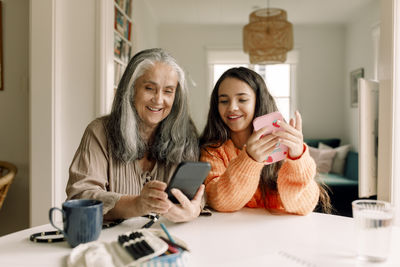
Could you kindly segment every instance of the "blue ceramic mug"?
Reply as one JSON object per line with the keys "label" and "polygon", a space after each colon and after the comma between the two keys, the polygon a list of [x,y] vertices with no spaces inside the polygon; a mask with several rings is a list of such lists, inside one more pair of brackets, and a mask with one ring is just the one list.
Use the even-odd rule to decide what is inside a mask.
{"label": "blue ceramic mug", "polygon": [[[100,200],[84,199],[78,199],[74,200],[69,200],[63,203],[61,209],[54,207],[49,210],[49,218],[51,225],[63,233],[71,247],[75,247],[79,244],[97,240],[101,232],[103,219],[103,204]],[[62,230],[55,225],[53,221],[53,211],[58,210],[62,213],[63,221],[63,226],[64,230]]]}

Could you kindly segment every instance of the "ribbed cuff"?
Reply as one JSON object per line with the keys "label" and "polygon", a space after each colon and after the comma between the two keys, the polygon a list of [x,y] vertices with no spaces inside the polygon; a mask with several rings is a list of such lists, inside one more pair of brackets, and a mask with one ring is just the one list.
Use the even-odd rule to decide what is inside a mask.
{"label": "ribbed cuff", "polygon": [[300,158],[296,159],[290,159],[289,156],[281,168],[281,172],[282,171],[289,174],[297,174],[295,175],[288,175],[289,179],[295,179],[297,183],[298,182],[306,182],[314,177],[316,172],[316,166],[315,162],[312,158],[309,153],[308,145],[304,145],[305,150]]}

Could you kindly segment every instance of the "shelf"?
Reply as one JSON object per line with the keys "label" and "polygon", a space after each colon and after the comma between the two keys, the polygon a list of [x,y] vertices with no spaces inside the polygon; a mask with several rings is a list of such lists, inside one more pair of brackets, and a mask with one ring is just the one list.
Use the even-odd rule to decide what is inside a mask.
{"label": "shelf", "polygon": [[126,39],[129,41],[131,40],[131,32],[132,22],[127,19],[127,16],[120,12],[118,8],[116,7],[115,6],[115,10],[114,29],[117,31]]}
{"label": "shelf", "polygon": [[122,64],[116,60],[114,58],[114,87],[118,87],[117,86],[119,82],[122,77],[123,74],[126,67],[126,65]]}
{"label": "shelf", "polygon": [[115,2],[115,6],[125,17],[126,15],[127,20],[130,22],[132,22],[131,16],[130,16],[124,12],[126,11],[124,10]]}
{"label": "shelf", "polygon": [[116,57],[114,57],[114,61],[118,63],[119,64],[123,65],[125,68],[127,65],[127,64],[121,60]]}
{"label": "shelf", "polygon": [[123,39],[116,33],[114,35],[114,57],[117,58],[126,64],[127,64],[131,56],[132,50],[132,45],[127,41]]}
{"label": "shelf", "polygon": [[132,46],[131,42],[124,37],[120,32],[115,29],[114,30],[115,34],[116,33],[125,41],[131,46]]}
{"label": "shelf", "polygon": [[114,61],[114,93],[116,89],[121,78],[130,59],[133,48],[131,40],[132,24],[132,16],[127,14],[132,14],[132,0],[114,0]]}

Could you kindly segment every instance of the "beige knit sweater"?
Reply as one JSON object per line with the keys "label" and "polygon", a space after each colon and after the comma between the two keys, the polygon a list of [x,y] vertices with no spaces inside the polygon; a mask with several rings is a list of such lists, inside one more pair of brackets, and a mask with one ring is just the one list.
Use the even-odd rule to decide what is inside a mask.
{"label": "beige knit sweater", "polygon": [[122,195],[139,195],[145,183],[151,180],[159,180],[168,183],[176,166],[172,166],[170,170],[163,164],[157,162],[151,171],[143,171],[137,161],[126,163],[114,160],[112,156],[112,152],[108,144],[105,132],[105,118],[98,118],[89,124],[83,136],[69,169],[69,180],[66,188],[67,198],[70,199],[82,198],[97,199],[103,201],[103,213],[105,214],[113,208]]}

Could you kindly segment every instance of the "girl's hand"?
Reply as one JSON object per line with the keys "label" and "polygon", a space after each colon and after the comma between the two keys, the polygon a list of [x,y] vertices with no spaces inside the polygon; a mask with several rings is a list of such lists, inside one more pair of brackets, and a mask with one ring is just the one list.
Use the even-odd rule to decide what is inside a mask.
{"label": "girl's hand", "polygon": [[252,133],[252,134],[247,141],[246,146],[246,151],[248,155],[258,162],[264,162],[267,158],[273,151],[275,147],[278,142],[279,137],[269,134],[265,135],[267,131],[267,126],[260,129]]}
{"label": "girl's hand", "polygon": [[201,202],[204,192],[205,187],[203,183],[199,188],[194,197],[191,201],[178,189],[175,188],[171,190],[172,194],[176,197],[180,204],[175,204],[168,200],[172,206],[167,213],[161,214],[165,217],[171,221],[176,222],[182,222],[189,221],[193,219],[198,217],[201,211]]}
{"label": "girl's hand", "polygon": [[160,214],[168,212],[172,206],[171,202],[168,200],[168,196],[165,190],[167,186],[166,183],[159,181],[151,181],[146,183],[137,199],[136,206],[137,210],[142,214],[156,213],[160,213]]}
{"label": "girl's hand", "polygon": [[272,135],[279,138],[279,142],[285,145],[289,148],[289,154],[291,158],[296,158],[302,155],[303,151],[303,144],[302,123],[302,119],[300,113],[296,110],[295,115],[296,121],[291,117],[289,124],[283,121],[278,121],[278,123],[285,131],[273,132]]}

